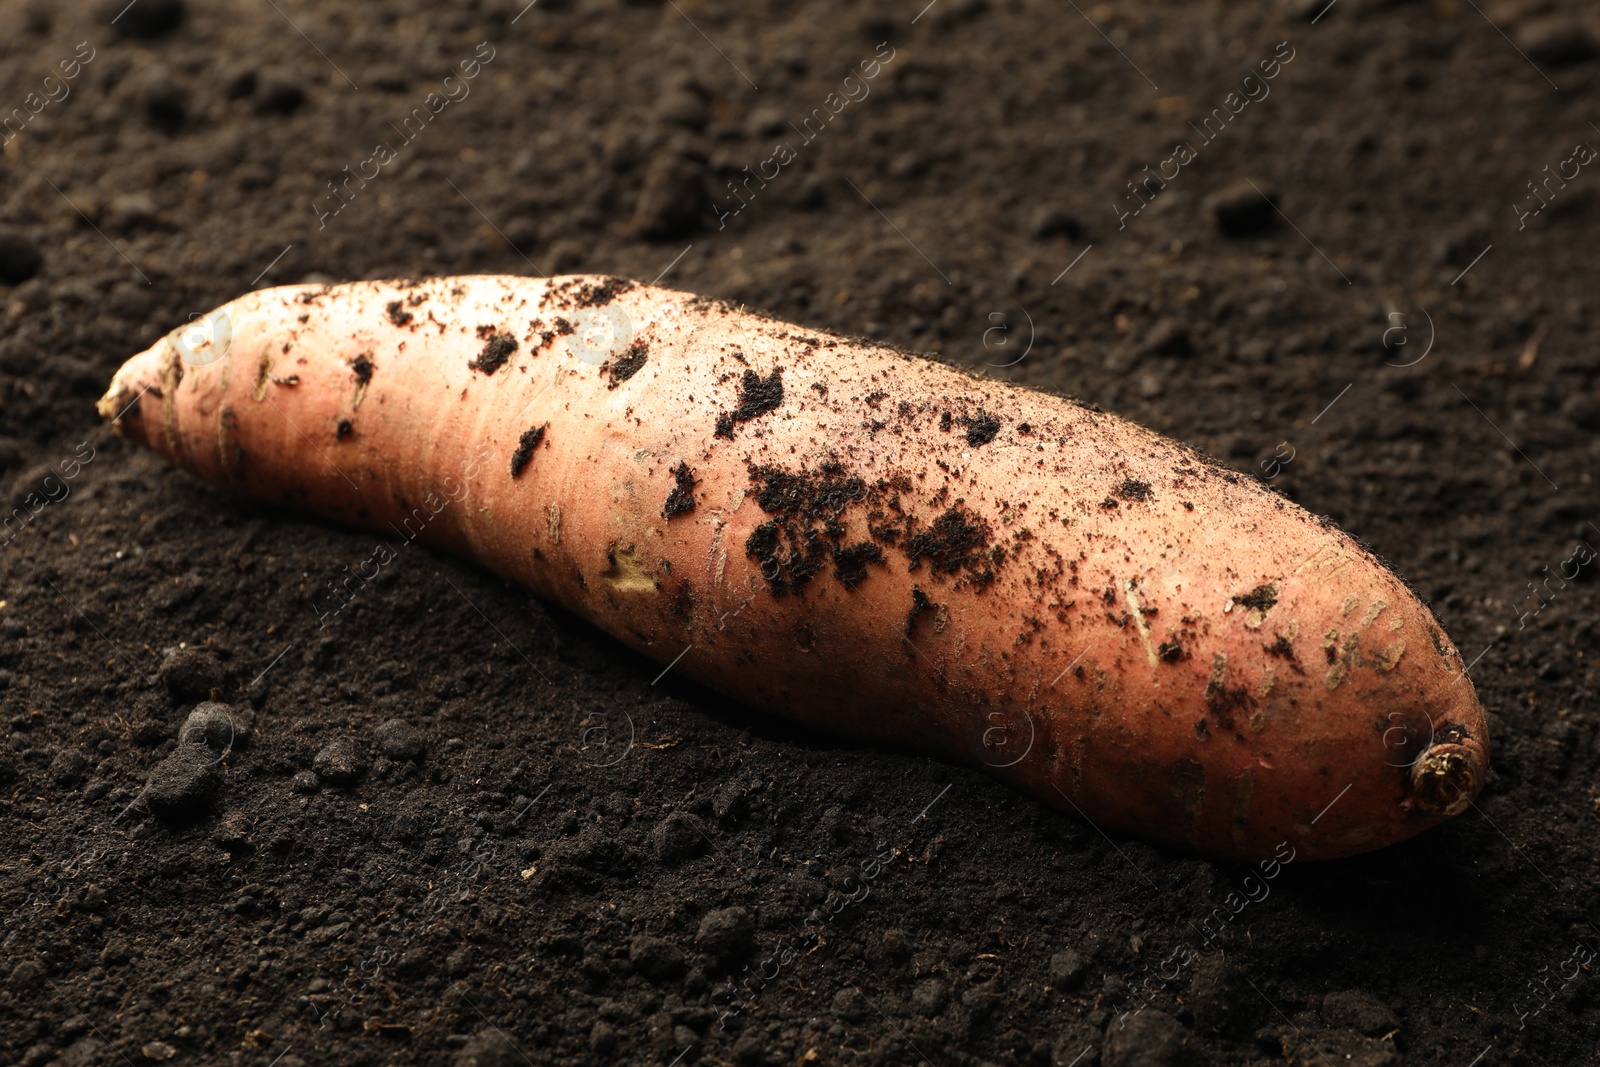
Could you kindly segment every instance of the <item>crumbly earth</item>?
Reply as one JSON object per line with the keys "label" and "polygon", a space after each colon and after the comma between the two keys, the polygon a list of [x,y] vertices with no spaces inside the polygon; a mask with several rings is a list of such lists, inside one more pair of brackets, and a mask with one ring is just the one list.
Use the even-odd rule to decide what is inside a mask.
{"label": "crumbly earth", "polygon": [[[1597,538],[1595,345],[1590,100],[1600,69],[1585,8],[1534,2],[1047,6],[983,1],[750,8],[718,3],[200,4],[17,3],[0,10],[0,190],[0,940],[0,1060],[23,1063],[651,1063],[1468,1064],[1593,1062],[1600,1043],[1599,738],[1592,660]],[[1096,402],[1209,452],[1362,536],[1428,597],[1469,661],[1492,726],[1494,773],[1475,810],[1400,846],[1336,864],[1220,865],[1097,832],[967,770],[793,730],[696,687],[468,565],[215,492],[112,438],[92,408],[118,364],[177,324],[258,284],[475,272],[590,272],[651,280],[669,284]],[[971,557],[954,520],[928,543],[927,567]],[[586,293],[547,328],[562,337],[608,294]],[[928,597],[885,627],[934,626],[940,605]],[[982,442],[991,413],[973,411],[951,429]],[[759,410],[772,384],[758,378],[730,417]],[[637,374],[648,353],[621,352],[606,373]],[[845,578],[877,565],[860,553],[837,561]]]}

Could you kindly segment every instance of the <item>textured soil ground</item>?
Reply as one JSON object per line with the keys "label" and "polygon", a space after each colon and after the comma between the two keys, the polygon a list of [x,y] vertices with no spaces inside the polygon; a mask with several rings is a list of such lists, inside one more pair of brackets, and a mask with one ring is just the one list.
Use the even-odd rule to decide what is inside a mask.
{"label": "textured soil ground", "polygon": [[[1597,389],[1595,15],[1582,3],[1367,0],[1265,4],[939,0],[935,3],[521,2],[18,2],[0,13],[0,490],[0,1062],[29,1064],[605,1063],[1563,1065],[1600,1063],[1600,713],[1594,703]],[[216,492],[112,437],[92,407],[122,359],[247,288],[313,279],[576,271],[620,274],[741,302],[798,323],[882,340],[1113,409],[1208,451],[1366,539],[1428,598],[1466,657],[1492,725],[1494,774],[1474,809],[1413,841],[1350,861],[1282,866],[1272,879],[1099,832],[976,774],[915,755],[842,746],[696,688],[469,565],[414,547],[320,625],[327,583],[372,555],[372,538]]]}

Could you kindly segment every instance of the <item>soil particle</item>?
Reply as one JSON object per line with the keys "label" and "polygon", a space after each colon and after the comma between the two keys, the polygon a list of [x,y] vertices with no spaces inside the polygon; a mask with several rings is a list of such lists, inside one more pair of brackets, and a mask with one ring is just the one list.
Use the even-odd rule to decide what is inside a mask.
{"label": "soil particle", "polygon": [[696,816],[683,812],[674,812],[659,822],[650,835],[650,847],[656,859],[667,866],[677,866],[689,859],[699,855],[707,849],[708,841],[703,824]]}
{"label": "soil particle", "polygon": [[113,0],[100,5],[107,21],[113,23],[114,33],[147,40],[154,40],[172,33],[184,23],[186,15],[186,6],[183,0],[150,0],[145,4],[131,5],[125,10]]}
{"label": "soil particle", "polygon": [[355,741],[347,737],[339,737],[325,744],[316,754],[313,761],[313,769],[322,780],[334,785],[343,786],[355,784],[367,773],[368,763]]}
{"label": "soil particle", "polygon": [[665,519],[693,512],[695,508],[694,487],[698,482],[693,471],[683,460],[672,471],[676,484],[668,494],[662,514]]}
{"label": "soil particle", "polygon": [[235,708],[219,702],[206,701],[199,704],[190,712],[179,732],[180,744],[203,744],[214,750],[226,750],[243,746],[248,741],[254,717],[247,707]]}
{"label": "soil particle", "polygon": [[[1176,319],[1168,318],[1160,321],[1152,328],[1140,348],[1141,354],[1161,356],[1185,356],[1193,354],[1194,348],[1190,334],[1185,324]],[[1159,395],[1159,388],[1151,395]]]}
{"label": "soil particle", "polygon": [[605,372],[609,375],[608,389],[614,389],[634,376],[646,364],[648,357],[648,347],[643,340],[635,340],[626,351],[613,362],[606,365]]}
{"label": "soil particle", "polygon": [[633,971],[648,979],[657,982],[670,980],[682,974],[686,968],[683,952],[673,943],[664,939],[641,934],[633,939],[629,948],[628,958]]}
{"label": "soil particle", "polygon": [[999,431],[1001,424],[998,418],[981,410],[970,419],[966,433],[966,439],[969,446],[978,447],[993,441]]}
{"label": "soil particle", "polygon": [[1103,1067],[1177,1067],[1184,1062],[1188,1033],[1175,1018],[1155,1009],[1146,1009],[1108,1027],[1102,1057]]}
{"label": "soil particle", "polygon": [[571,280],[552,287],[547,293],[544,303],[559,310],[578,310],[609,305],[617,296],[637,288],[637,283],[627,278],[615,276],[605,276],[597,282],[580,279]]}
{"label": "soil particle", "polygon": [[1359,989],[1330,992],[1324,997],[1321,1012],[1322,1018],[1329,1026],[1352,1029],[1371,1037],[1380,1037],[1397,1031],[1401,1024],[1395,1012],[1371,994]]}
{"label": "soil particle", "polygon": [[88,775],[91,765],[87,757],[76,749],[64,749],[52,760],[47,770],[47,775],[52,784],[60,788],[72,788],[81,783]]}
{"label": "soil particle", "polygon": [[908,611],[904,627],[904,633],[909,638],[912,634],[918,619],[923,613],[933,610],[937,607],[919,586],[913,586],[912,595],[912,605]]}
{"label": "soil particle", "polygon": [[696,946],[724,965],[730,965],[753,952],[755,945],[756,923],[750,911],[743,907],[735,906],[713,910],[707,913],[700,923],[696,937]]}
{"label": "soil particle", "polygon": [[200,700],[211,696],[213,690],[220,688],[226,680],[221,664],[213,654],[200,648],[189,646],[171,649],[163,658],[157,677],[175,701]]}
{"label": "soil particle", "polygon": [[784,390],[781,378],[782,368],[777,366],[769,376],[763,378],[753,370],[744,371],[739,393],[738,403],[734,411],[721,413],[716,421],[715,436],[729,439],[733,438],[733,430],[736,423],[749,421],[778,408],[784,399]]}
{"label": "soil particle", "polygon": [[487,376],[492,375],[508,361],[512,353],[516,351],[518,343],[515,337],[505,333],[497,333],[490,337],[477,357],[468,363],[469,368],[479,371]]}
{"label": "soil particle", "polygon": [[926,978],[919,982],[913,989],[910,1000],[910,1006],[913,1011],[925,1018],[931,1018],[937,1015],[948,1006],[950,998],[949,984],[938,978]]}
{"label": "soil particle", "polygon": [[1073,949],[1065,949],[1052,955],[1049,961],[1047,974],[1051,985],[1061,990],[1070,991],[1081,983],[1088,969],[1088,962],[1081,953]]}
{"label": "soil particle", "polygon": [[527,1061],[516,1044],[504,1031],[491,1025],[475,1033],[467,1039],[451,1060],[451,1067],[515,1067]]}
{"label": "soil particle", "polygon": [[1146,502],[1152,497],[1152,489],[1149,483],[1138,480],[1130,476],[1124,478],[1113,494],[1123,500],[1134,502]]}
{"label": "soil particle", "polygon": [[1559,67],[1586,61],[1600,55],[1600,38],[1579,19],[1568,16],[1533,18],[1518,28],[1516,39],[1522,51],[1534,62]]}
{"label": "soil particle", "polygon": [[710,205],[705,165],[691,154],[668,147],[656,152],[648,165],[641,190],[635,205],[632,229],[647,240],[660,241],[676,239],[687,235],[698,228]]}
{"label": "soil particle", "polygon": [[353,423],[348,419],[342,419],[337,423],[336,430],[336,437],[341,440],[349,436],[353,431]]}
{"label": "soil particle", "polygon": [[1171,663],[1178,662],[1188,657],[1187,651],[1178,639],[1170,639],[1159,644],[1157,651],[1158,656],[1161,661]]}
{"label": "soil particle", "polygon": [[1279,197],[1269,188],[1265,193],[1248,182],[1240,182],[1229,186],[1212,195],[1208,200],[1208,207],[1219,230],[1231,237],[1243,237],[1255,235],[1272,227],[1277,219],[1276,207]]}
{"label": "soil particle", "polygon": [[1280,633],[1272,644],[1263,646],[1264,652],[1268,655],[1283,659],[1293,663],[1297,660],[1291,643],[1287,636]]}
{"label": "soil particle", "polygon": [[413,761],[421,758],[425,750],[425,742],[422,735],[414,726],[401,719],[390,719],[381,724],[375,732],[374,737],[380,751],[386,758],[396,761]]}
{"label": "soil particle", "polygon": [[371,379],[374,365],[369,357],[365,354],[357,356],[350,364],[356,381],[360,384],[368,384]]}
{"label": "soil particle", "polygon": [[1249,592],[1233,598],[1236,604],[1248,609],[1257,610],[1264,614],[1276,604],[1278,599],[1277,585],[1270,583],[1266,583],[1257,586]]}
{"label": "soil particle", "polygon": [[140,799],[157,818],[171,822],[186,822],[203,816],[210,808],[221,788],[222,776],[218,756],[206,745],[184,743],[152,769]]}
{"label": "soil particle", "polygon": [[842,514],[850,504],[867,500],[870,492],[862,479],[848,474],[838,464],[826,464],[819,473],[793,472],[770,466],[751,467],[750,478],[761,486],[754,496],[759,508],[776,519],[759,525],[746,540],[746,553],[757,560],[774,596],[799,591],[820,571],[828,557],[834,561],[836,578],[852,589],[867,577],[867,563],[883,563],[881,549],[870,541],[845,546],[847,531]]}
{"label": "soil particle", "polygon": [[832,558],[835,566],[834,575],[848,589],[853,589],[866,580],[867,574],[867,563],[884,564],[884,557],[880,548],[871,541],[863,541],[847,547],[832,549]]}
{"label": "soil particle", "polygon": [[518,444],[511,457],[510,470],[511,476],[514,480],[520,477],[530,463],[535,450],[544,439],[549,423],[528,429],[520,436]]}
{"label": "soil particle", "polygon": [[408,326],[413,320],[413,316],[410,312],[405,310],[403,302],[399,300],[393,300],[386,305],[386,315],[391,324],[398,328]]}
{"label": "soil particle", "polygon": [[938,516],[930,527],[917,531],[914,526],[901,547],[910,562],[910,569],[916,571],[925,560],[934,575],[953,575],[962,573],[978,587],[983,588],[994,578],[993,559],[986,551],[991,536],[986,520],[970,512],[958,502]]}
{"label": "soil particle", "polygon": [[25,234],[10,232],[0,232],[0,284],[15,286],[34,277],[43,266],[43,257],[37,245]]}
{"label": "soil particle", "polygon": [[1220,727],[1231,732],[1235,729],[1235,715],[1247,713],[1255,707],[1256,701],[1247,689],[1241,686],[1230,687],[1225,683],[1227,667],[1226,657],[1219,653],[1216,657],[1204,696],[1208,710]]}

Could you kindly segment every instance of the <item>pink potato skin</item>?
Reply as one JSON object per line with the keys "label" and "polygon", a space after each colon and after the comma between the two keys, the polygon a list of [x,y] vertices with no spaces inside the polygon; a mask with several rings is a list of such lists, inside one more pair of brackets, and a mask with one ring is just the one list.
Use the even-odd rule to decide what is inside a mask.
{"label": "pink potato skin", "polygon": [[[1377,558],[1337,528],[1181,444],[1071,400],[980,378],[906,353],[801,328],[691,295],[605,277],[475,277],[288,287],[250,293],[213,313],[231,337],[196,347],[193,323],[127,362],[99,407],[122,435],[218,486],[383,534],[396,546],[410,536],[468,558],[587,619],[647,656],[747,704],[854,739],[916,748],[983,769],[1046,803],[1115,829],[1222,859],[1335,858],[1395,843],[1460,812],[1480,790],[1489,765],[1486,723],[1460,655],[1428,608]],[[618,323],[632,338],[609,346],[601,334]]]}

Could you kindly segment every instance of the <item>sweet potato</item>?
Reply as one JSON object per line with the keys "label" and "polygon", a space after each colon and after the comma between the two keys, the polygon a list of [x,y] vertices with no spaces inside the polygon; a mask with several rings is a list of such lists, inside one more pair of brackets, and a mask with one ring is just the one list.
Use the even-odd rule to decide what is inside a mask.
{"label": "sweet potato", "polygon": [[[1329,523],[1189,448],[1084,404],[976,377],[896,350],[796,327],[702,298],[608,277],[486,277],[296,286],[253,292],[163,339],[121,368],[99,408],[123,435],[211,482],[358,527],[420,535],[576,612],[648,656],[751,705],[861,740],[914,747],[982,767],[1043,801],[1111,827],[1209,855],[1244,859],[1343,856],[1396,842],[1467,808],[1487,775],[1486,722],[1460,656],[1430,611],[1378,557]],[[603,326],[632,335],[607,349],[590,334]]]}

